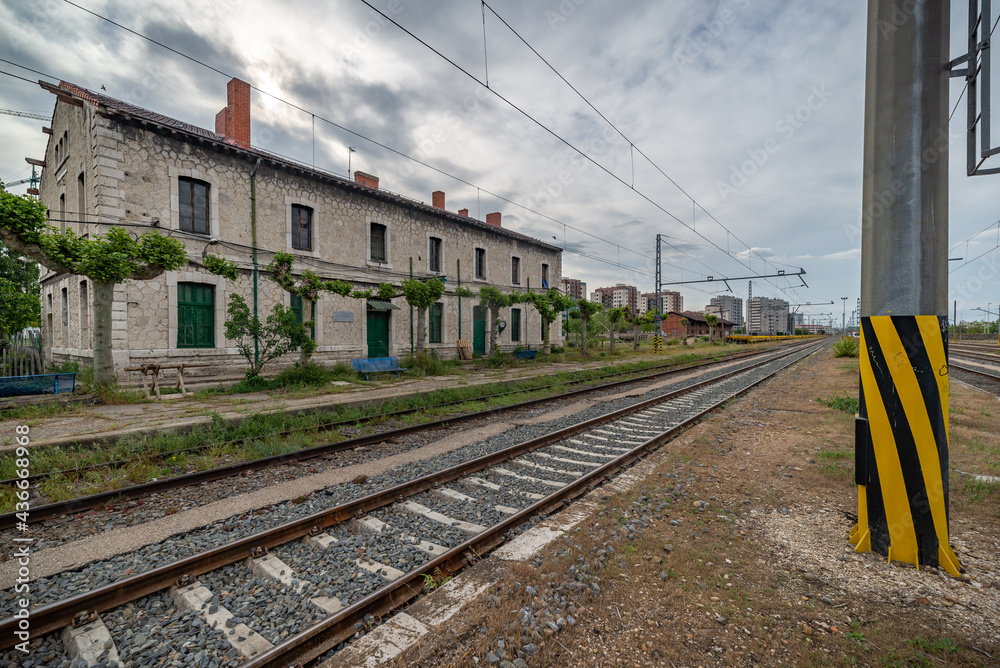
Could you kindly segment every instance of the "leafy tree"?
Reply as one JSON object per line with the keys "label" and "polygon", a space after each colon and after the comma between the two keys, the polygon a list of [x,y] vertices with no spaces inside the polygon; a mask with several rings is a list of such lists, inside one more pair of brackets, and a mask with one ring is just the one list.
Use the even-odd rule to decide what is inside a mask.
{"label": "leafy tree", "polygon": [[623,308],[623,317],[627,323],[633,325],[633,339],[634,343],[633,348],[636,352],[639,348],[639,336],[640,326],[644,324],[649,324],[653,322],[655,317],[655,311],[648,310],[641,314],[632,312],[629,306]]}
{"label": "leafy tree", "polygon": [[115,285],[128,280],[151,280],[166,271],[178,269],[187,263],[186,247],[178,240],[162,236],[156,232],[147,232],[136,238],[122,228],[111,227],[106,234],[87,239],[78,238],[71,230],[61,232],[46,224],[46,207],[34,199],[9,193],[0,185],[0,239],[12,249],[25,255],[56,272],[87,276],[92,280],[94,304],[93,348],[94,352],[94,380],[100,384],[114,379],[112,348],[112,307]]}
{"label": "leafy tree", "polygon": [[687,339],[688,337],[687,331],[689,322],[687,318],[683,316],[679,316],[679,321],[682,327],[683,334],[682,341],[682,345],[688,345]]}
{"label": "leafy tree", "polygon": [[[297,279],[293,277],[294,256],[286,252],[277,252],[266,270],[269,278],[291,294],[299,296],[302,300],[303,314],[302,330],[279,326],[287,316],[273,312],[268,318],[268,323],[275,317],[275,328],[269,331],[269,336],[283,335],[285,339],[280,343],[268,344],[283,350],[277,356],[296,350],[301,352],[300,362],[305,363],[316,347],[316,343],[308,333],[314,322],[306,319],[306,313],[312,313],[312,305],[323,291],[357,299],[379,298],[387,301],[397,296],[393,287],[388,284],[380,284],[377,291],[355,289],[351,282],[324,279],[310,270],[305,270]],[[233,313],[228,310],[231,318],[226,322],[227,332],[231,321],[236,323],[235,333],[257,339],[258,359],[262,359],[259,351],[262,341],[259,337],[268,327],[250,314],[246,322],[234,320]],[[210,272],[235,281],[238,276],[237,264],[219,257],[210,255],[204,258],[203,263]],[[251,368],[258,367],[254,373],[248,372],[248,377],[259,374],[263,363],[251,362]],[[230,296],[229,310],[234,308],[234,297],[246,303],[236,294]],[[296,314],[290,309],[284,309],[294,320]],[[241,313],[237,303],[236,313]]]}
{"label": "leafy tree", "polygon": [[539,313],[542,319],[544,336],[543,346],[547,352],[550,348],[550,325],[558,317],[560,313],[572,307],[574,301],[554,288],[550,288],[544,293],[536,293],[528,291],[529,301]]}
{"label": "leafy tree", "polygon": [[714,330],[718,323],[718,317],[713,314],[707,314],[705,318],[709,328],[709,341],[714,340]]}
{"label": "leafy tree", "polygon": [[277,303],[263,324],[258,317],[254,316],[243,297],[231,292],[227,309],[228,318],[225,324],[225,338],[236,343],[237,350],[247,360],[248,368],[245,374],[248,381],[259,376],[263,367],[270,361],[287,353],[292,352],[311,342],[303,323],[298,323],[294,312]]}
{"label": "leafy tree", "polygon": [[619,324],[623,317],[624,313],[623,308],[619,307],[614,307],[608,311],[608,320],[611,325],[610,350],[612,354],[614,353],[616,338],[617,340],[618,328]]}
{"label": "leafy tree", "polygon": [[582,336],[581,345],[581,352],[586,352],[587,340],[587,325],[591,316],[603,309],[603,305],[597,302],[591,302],[585,299],[581,299],[577,301],[576,307],[579,313],[581,324],[581,332]]}
{"label": "leafy tree", "polygon": [[417,330],[416,351],[424,351],[426,335],[426,311],[440,299],[444,292],[444,285],[437,277],[426,280],[409,279],[403,282],[402,287],[404,297],[411,306],[417,309]]}
{"label": "leafy tree", "polygon": [[500,309],[511,306],[511,296],[500,292],[497,288],[488,285],[482,287],[479,292],[480,302],[480,306],[487,308],[490,312],[491,318],[490,341],[490,354],[493,354],[497,349],[498,324]]}
{"label": "leafy tree", "polygon": [[0,243],[0,341],[5,340],[10,336],[28,327],[40,326],[40,305],[39,266],[34,262],[30,261],[23,255],[14,251],[4,244]]}

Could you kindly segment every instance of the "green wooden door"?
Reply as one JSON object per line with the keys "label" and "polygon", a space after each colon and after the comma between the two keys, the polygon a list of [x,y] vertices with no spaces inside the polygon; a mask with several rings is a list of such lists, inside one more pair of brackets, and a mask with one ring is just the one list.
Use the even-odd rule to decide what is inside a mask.
{"label": "green wooden door", "polygon": [[486,352],[486,313],[485,309],[479,306],[474,306],[473,337],[473,353],[478,355],[485,356]]}
{"label": "green wooden door", "polygon": [[214,319],[215,308],[214,291],[214,286],[210,285],[194,283],[178,283],[177,287],[178,295],[178,329],[177,348],[215,348],[214,333],[215,326]]}
{"label": "green wooden door", "polygon": [[367,312],[367,332],[368,358],[385,357],[389,357],[389,313],[386,311],[378,311],[372,310]]}

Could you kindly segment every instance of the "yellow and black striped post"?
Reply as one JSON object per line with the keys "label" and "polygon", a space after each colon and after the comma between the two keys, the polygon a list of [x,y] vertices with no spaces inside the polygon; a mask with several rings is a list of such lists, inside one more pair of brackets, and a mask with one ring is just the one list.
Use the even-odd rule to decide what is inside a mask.
{"label": "yellow and black striped post", "polygon": [[858,522],[849,535],[858,552],[872,550],[889,558],[918,566],[938,566],[957,577],[961,568],[949,544],[947,311],[948,300],[948,140],[949,86],[950,43],[950,0],[923,0],[900,12],[897,0],[869,0],[862,207],[860,412],[856,424],[856,480],[858,487]]}
{"label": "yellow and black striped post", "polygon": [[858,522],[849,536],[857,551],[873,550],[892,559],[917,565],[936,565],[957,576],[961,567],[949,545],[948,516],[948,415],[947,318],[935,316],[875,316],[862,318],[861,361],[861,412],[856,425],[856,480],[859,496]]}

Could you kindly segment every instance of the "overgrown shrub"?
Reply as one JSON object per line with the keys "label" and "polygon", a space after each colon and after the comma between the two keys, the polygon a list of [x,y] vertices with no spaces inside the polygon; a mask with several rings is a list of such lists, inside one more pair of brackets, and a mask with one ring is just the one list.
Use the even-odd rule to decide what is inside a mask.
{"label": "overgrown shrub", "polygon": [[400,365],[410,373],[427,376],[445,375],[458,363],[450,360],[448,361],[441,360],[434,349],[428,350],[425,349],[414,354],[408,356],[401,361]]}
{"label": "overgrown shrub", "polygon": [[671,338],[664,341],[665,345],[672,346],[678,345],[680,341],[679,340],[678,338]]}
{"label": "overgrown shrub", "polygon": [[486,365],[490,368],[503,368],[511,365],[512,360],[510,355],[499,351],[500,350],[494,350],[489,356],[485,358]]}
{"label": "overgrown shrub", "polygon": [[834,357],[859,357],[860,344],[859,340],[849,336],[843,336],[833,345]]}
{"label": "overgrown shrub", "polygon": [[565,352],[565,348],[560,346],[551,346],[550,349],[550,353],[553,354],[561,354]]}
{"label": "overgrown shrub", "polygon": [[826,399],[817,399],[818,402],[831,408],[844,411],[850,414],[855,414],[859,412],[859,399],[848,395],[840,396],[836,394]]}

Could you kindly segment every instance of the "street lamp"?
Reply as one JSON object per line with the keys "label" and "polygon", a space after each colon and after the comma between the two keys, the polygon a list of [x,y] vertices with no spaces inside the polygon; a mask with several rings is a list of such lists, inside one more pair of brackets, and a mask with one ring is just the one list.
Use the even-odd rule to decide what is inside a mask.
{"label": "street lamp", "polygon": [[350,180],[351,177],[351,155],[356,151],[356,147],[350,146],[348,148],[348,171],[347,175]]}

